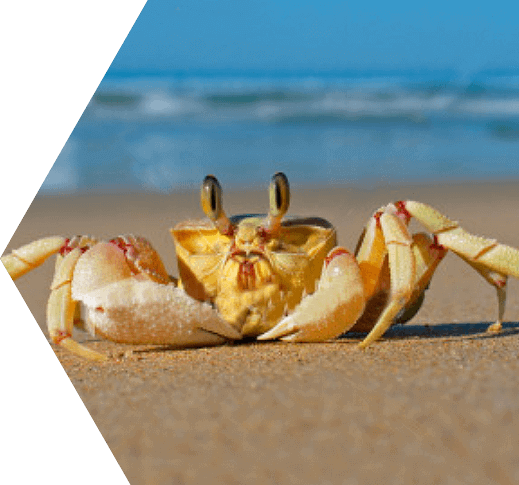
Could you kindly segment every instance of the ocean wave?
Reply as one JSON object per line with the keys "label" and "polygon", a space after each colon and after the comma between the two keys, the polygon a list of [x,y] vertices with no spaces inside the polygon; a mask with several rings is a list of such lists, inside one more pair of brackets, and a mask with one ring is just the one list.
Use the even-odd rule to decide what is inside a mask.
{"label": "ocean wave", "polygon": [[197,187],[207,173],[216,173],[226,185],[257,186],[271,173],[280,170],[287,172],[294,183],[389,183],[393,181],[424,181],[461,178],[466,179],[519,176],[519,75],[466,77],[410,76],[398,73],[392,76],[258,77],[132,77],[103,80],[42,187],[43,192],[142,190],[162,192]]}
{"label": "ocean wave", "polygon": [[313,77],[298,79],[193,79],[187,80],[159,79],[102,83],[85,112],[86,117],[141,122],[152,122],[157,119],[166,119],[176,122],[191,121],[207,123],[257,122],[262,123],[347,123],[381,121],[414,123],[423,124],[431,116],[441,115],[446,118],[473,117],[519,117],[519,85],[515,84],[518,78],[508,76],[504,82],[501,78],[493,79],[491,83],[474,82],[459,84],[449,81],[425,81],[418,83],[405,77],[358,79],[321,79]]}

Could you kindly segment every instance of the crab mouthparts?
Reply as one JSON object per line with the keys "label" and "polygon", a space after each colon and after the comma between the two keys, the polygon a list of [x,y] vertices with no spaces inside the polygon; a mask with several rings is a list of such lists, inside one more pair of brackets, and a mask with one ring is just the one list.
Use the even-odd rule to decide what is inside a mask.
{"label": "crab mouthparts", "polygon": [[252,290],[256,289],[256,279],[255,262],[250,260],[246,260],[240,263],[237,275],[238,286],[240,290],[244,291],[248,290]]}
{"label": "crab mouthparts", "polygon": [[235,250],[231,255],[229,262],[231,265],[235,265],[234,273],[236,280],[236,288],[240,291],[253,291],[261,288],[264,284],[272,282],[272,269],[267,259],[263,253],[256,250]]}

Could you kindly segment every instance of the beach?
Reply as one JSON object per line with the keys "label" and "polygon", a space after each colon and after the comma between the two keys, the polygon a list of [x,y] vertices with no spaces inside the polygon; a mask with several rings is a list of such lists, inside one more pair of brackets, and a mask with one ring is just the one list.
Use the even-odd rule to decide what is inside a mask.
{"label": "beach", "polygon": [[[53,345],[58,358],[131,484],[257,484],[468,483],[518,483],[519,471],[516,452],[519,446],[518,398],[519,380],[519,282],[510,278],[504,329],[499,335],[484,332],[497,316],[496,292],[475,271],[451,253],[440,266],[417,316],[407,325],[394,327],[378,342],[362,352],[356,345],[363,336],[353,335],[322,344],[249,343],[197,349],[176,350],[146,346],[133,347],[100,341],[78,330],[77,341],[118,358],[104,363],[90,363]],[[353,250],[365,224],[375,210],[391,201],[410,199],[429,203],[472,232],[519,248],[519,235],[515,221],[519,208],[519,181],[371,187],[340,186],[294,187],[290,214],[325,217],[337,227],[340,244]],[[168,229],[179,221],[202,217],[197,190],[167,194],[59,195],[37,196],[10,242],[7,251],[43,236],[89,234],[104,238],[129,233],[146,236],[158,250],[171,274],[177,274],[174,250]],[[45,306],[53,270],[52,261],[15,282],[45,335]],[[268,206],[268,190],[241,191],[224,189],[224,206],[228,214],[264,212]]]}

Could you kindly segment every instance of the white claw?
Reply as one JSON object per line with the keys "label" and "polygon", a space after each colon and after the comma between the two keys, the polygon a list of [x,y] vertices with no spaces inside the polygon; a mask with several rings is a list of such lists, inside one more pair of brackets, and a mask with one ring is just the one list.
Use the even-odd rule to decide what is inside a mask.
{"label": "white claw", "polygon": [[297,328],[292,317],[289,316],[282,319],[275,327],[259,336],[257,340],[269,340],[279,338],[283,340],[287,340],[288,336],[292,335],[293,333],[297,331]]}
{"label": "white claw", "polygon": [[275,327],[258,337],[259,341],[279,338],[286,341],[301,342],[314,342],[323,341],[334,338],[351,328],[363,312],[365,304],[363,282],[359,267],[354,257],[348,252],[341,248],[335,248],[329,257],[330,261],[323,271],[318,290],[301,301],[292,314],[282,319]]}
{"label": "white claw", "polygon": [[230,340],[241,339],[241,334],[229,324],[223,320],[211,306],[193,299],[182,290],[172,284],[164,285],[149,281],[139,281],[134,278],[129,278],[91,292],[83,296],[83,302],[87,308],[87,328],[93,333],[97,333],[113,341],[136,344],[164,344],[182,347],[217,344]]}

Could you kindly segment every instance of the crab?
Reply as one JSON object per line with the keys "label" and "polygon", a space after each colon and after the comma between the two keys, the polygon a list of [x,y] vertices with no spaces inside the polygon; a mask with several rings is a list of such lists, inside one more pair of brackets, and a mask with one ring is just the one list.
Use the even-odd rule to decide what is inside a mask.
{"label": "crab", "polygon": [[[500,332],[505,309],[507,276],[519,277],[519,250],[469,233],[435,209],[421,202],[399,201],[381,208],[369,219],[353,254],[337,244],[336,230],[329,221],[316,217],[286,217],[290,199],[289,183],[285,175],[279,171],[272,178],[269,189],[269,214],[227,216],[222,205],[222,189],[217,179],[210,174],[202,181],[201,204],[207,219],[180,223],[170,230],[175,244],[179,270],[179,279],[170,276],[156,251],[146,239],[130,235],[103,241],[87,236],[44,238],[21,247],[1,259],[11,277],[16,279],[41,264],[54,253],[58,255],[47,308],[47,325],[52,342],[88,359],[103,360],[109,357],[76,342],[72,335],[74,325],[84,325],[89,332],[115,342],[131,344],[152,344],[184,347],[216,345],[249,338],[261,340],[277,339],[293,342],[320,342],[335,338],[350,330],[368,334],[359,344],[362,349],[380,338],[392,324],[410,321],[422,304],[425,292],[436,268],[449,249],[462,258],[497,289],[498,319],[487,330]],[[408,225],[413,216],[431,233],[409,234]]]}

